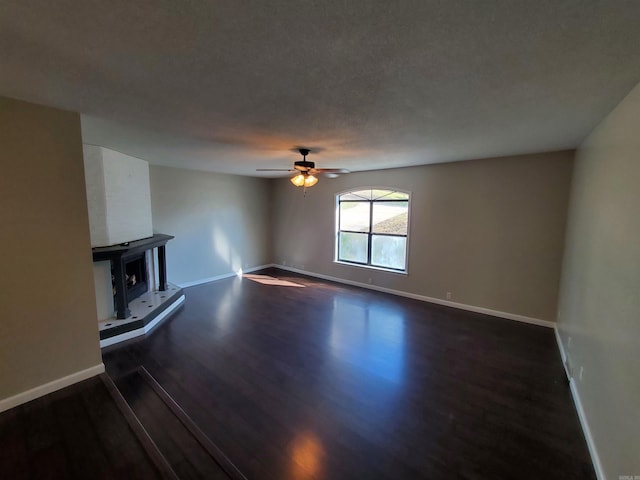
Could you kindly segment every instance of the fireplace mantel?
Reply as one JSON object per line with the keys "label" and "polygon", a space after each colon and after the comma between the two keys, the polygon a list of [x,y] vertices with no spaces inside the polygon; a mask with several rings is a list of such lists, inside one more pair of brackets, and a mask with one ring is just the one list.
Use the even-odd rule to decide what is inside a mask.
{"label": "fireplace mantel", "polygon": [[167,287],[166,276],[166,261],[165,246],[168,241],[174,238],[174,236],[163,234],[155,234],[151,237],[122,244],[104,247],[96,247],[92,249],[93,261],[110,261],[113,268],[115,281],[116,318],[121,319],[127,318],[130,314],[128,304],[126,284],[125,265],[128,260],[146,251],[154,248],[158,248],[158,265],[159,287],[159,291],[165,291]]}
{"label": "fireplace mantel", "polygon": [[109,260],[123,256],[128,258],[150,249],[166,245],[167,242],[175,237],[170,235],[162,234],[154,234],[152,237],[116,245],[104,247],[96,247],[92,249],[93,261],[98,261]]}

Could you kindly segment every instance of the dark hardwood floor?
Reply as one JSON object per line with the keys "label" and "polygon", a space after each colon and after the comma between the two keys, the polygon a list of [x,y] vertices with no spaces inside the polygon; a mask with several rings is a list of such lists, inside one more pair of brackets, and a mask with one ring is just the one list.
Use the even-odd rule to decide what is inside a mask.
{"label": "dark hardwood floor", "polygon": [[119,380],[117,386],[137,417],[173,470],[178,478],[182,480],[195,479],[224,480],[231,479],[190,433],[145,380],[136,371],[134,373],[123,377]]}
{"label": "dark hardwood floor", "polygon": [[99,377],[85,381],[22,405],[0,414],[0,478],[9,480],[74,479],[154,479],[162,477],[135,436],[121,412],[116,405]]}
{"label": "dark hardwood floor", "polygon": [[186,289],[185,307],[148,337],[106,350],[103,358],[109,374],[117,379],[143,365],[205,433],[249,479],[508,479],[587,479],[595,477],[569,391],[552,330],[318,280],[272,269],[261,272],[303,284],[305,288],[264,285],[247,279],[233,278]]}

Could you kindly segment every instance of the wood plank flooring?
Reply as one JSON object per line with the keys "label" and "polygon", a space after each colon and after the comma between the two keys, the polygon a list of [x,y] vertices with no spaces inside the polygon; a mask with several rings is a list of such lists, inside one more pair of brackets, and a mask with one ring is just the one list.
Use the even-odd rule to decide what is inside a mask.
{"label": "wood plank flooring", "polygon": [[552,330],[304,277],[272,269],[260,272],[303,284],[304,288],[263,285],[247,279],[233,278],[185,289],[186,303],[182,310],[146,338],[110,348],[103,355],[108,372],[117,379],[143,365],[205,433],[249,479],[507,479],[587,479],[595,477],[568,388]]}
{"label": "wood plank flooring", "polygon": [[153,479],[161,477],[133,433],[100,379],[96,377],[35,400],[0,414],[0,478],[13,480],[32,479]]}

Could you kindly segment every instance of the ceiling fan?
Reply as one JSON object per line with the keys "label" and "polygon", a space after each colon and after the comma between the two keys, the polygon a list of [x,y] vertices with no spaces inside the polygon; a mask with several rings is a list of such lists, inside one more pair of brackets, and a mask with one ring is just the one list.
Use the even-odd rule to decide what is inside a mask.
{"label": "ceiling fan", "polygon": [[351,173],[348,169],[336,168],[330,168],[326,169],[322,168],[316,168],[314,162],[308,161],[306,160],[306,156],[310,153],[310,149],[304,148],[298,148],[298,150],[303,157],[303,160],[294,162],[293,169],[268,169],[260,168],[256,171],[278,171],[297,172],[299,173],[289,180],[297,187],[310,187],[314,185],[319,181],[316,175],[321,174],[328,177],[334,178],[341,174]]}

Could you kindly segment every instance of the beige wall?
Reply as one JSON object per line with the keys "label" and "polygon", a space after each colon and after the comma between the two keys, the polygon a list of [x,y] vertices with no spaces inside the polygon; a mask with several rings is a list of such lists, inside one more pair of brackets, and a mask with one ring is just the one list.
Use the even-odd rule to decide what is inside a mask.
{"label": "beige wall", "polygon": [[150,171],[153,223],[155,232],[170,234],[176,237],[167,244],[167,275],[170,282],[181,284],[188,284],[271,262],[269,181],[265,179],[210,173],[165,167],[151,166]]}
{"label": "beige wall", "polygon": [[[622,475],[640,475],[640,351],[637,344],[640,339],[640,84],[617,107],[592,133],[578,149],[570,204],[558,319],[561,338],[574,374],[573,386],[578,392],[606,478],[615,479]],[[578,379],[581,366],[584,377]]]}
{"label": "beige wall", "polygon": [[84,179],[79,114],[72,113],[0,97],[0,163],[2,167],[0,178],[0,247],[2,253],[2,274],[0,278],[0,400],[22,393],[27,390],[101,364],[98,336],[87,209]]}
{"label": "beige wall", "polygon": [[[446,292],[452,292],[452,302],[555,322],[560,270],[573,151],[560,152],[348,174],[335,179],[322,178],[318,184],[307,191],[306,197],[286,179],[279,180],[275,189],[274,259],[276,263],[356,282],[368,283],[405,292],[446,300]],[[334,263],[335,194],[346,190],[371,186],[403,189],[412,192],[409,249],[409,275],[401,275]]]}

